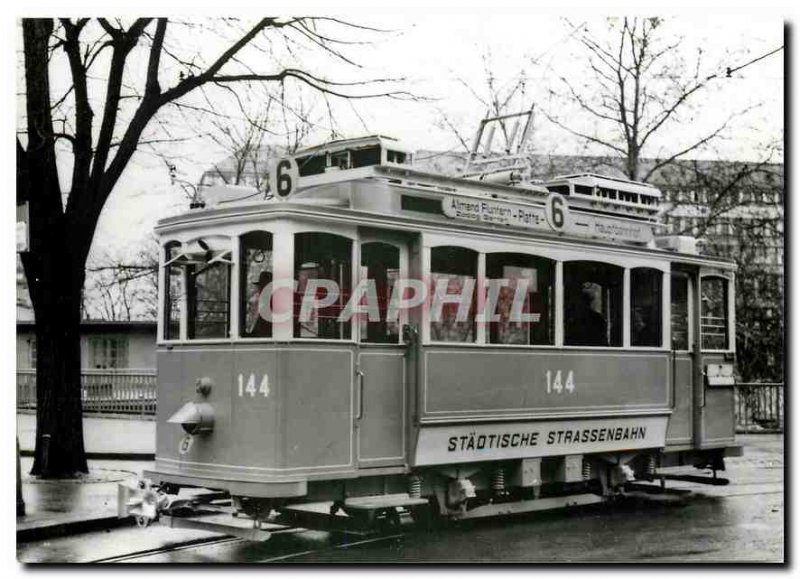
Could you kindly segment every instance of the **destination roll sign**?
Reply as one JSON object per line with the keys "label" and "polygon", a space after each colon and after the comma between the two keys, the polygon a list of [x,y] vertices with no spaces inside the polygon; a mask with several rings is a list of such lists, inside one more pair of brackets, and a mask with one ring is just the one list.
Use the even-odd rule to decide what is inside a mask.
{"label": "destination roll sign", "polygon": [[449,195],[442,198],[442,211],[448,218],[541,231],[555,232],[578,236],[641,243],[646,243],[653,239],[652,226],[648,223],[639,223],[632,220],[586,214],[570,210],[569,205],[559,193],[551,193],[545,205],[533,205],[502,201]]}

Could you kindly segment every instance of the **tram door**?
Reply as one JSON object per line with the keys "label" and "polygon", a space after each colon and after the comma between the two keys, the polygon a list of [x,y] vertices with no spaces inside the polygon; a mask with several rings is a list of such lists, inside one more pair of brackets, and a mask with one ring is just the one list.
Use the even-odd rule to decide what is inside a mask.
{"label": "tram door", "polygon": [[401,311],[395,320],[390,317],[390,299],[397,282],[408,275],[408,262],[409,248],[407,239],[402,235],[374,230],[363,230],[360,236],[359,258],[360,262],[359,279],[361,286],[368,280],[360,301],[368,312],[358,315],[359,335],[356,375],[356,403],[357,455],[360,468],[383,467],[405,464],[406,391],[407,371],[406,347],[402,344],[402,328],[406,313]]}
{"label": "tram door", "polygon": [[670,356],[671,372],[671,405],[672,413],[670,417],[667,434],[667,445],[672,446],[687,446],[692,444],[694,435],[694,375],[693,328],[694,312],[692,307],[693,301],[692,297],[695,293],[694,278],[690,271],[675,270],[673,265],[670,290],[671,302],[671,333],[672,339]]}

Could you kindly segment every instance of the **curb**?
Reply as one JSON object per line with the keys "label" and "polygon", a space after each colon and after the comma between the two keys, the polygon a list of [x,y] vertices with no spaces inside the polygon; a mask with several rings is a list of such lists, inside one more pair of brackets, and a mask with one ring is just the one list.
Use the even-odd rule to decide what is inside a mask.
{"label": "curb", "polygon": [[99,530],[103,530],[127,526],[132,526],[136,523],[132,517],[122,518],[115,516],[104,516],[95,518],[58,522],[45,521],[31,523],[28,528],[17,529],[17,543],[30,542]]}
{"label": "curb", "polygon": [[[155,453],[141,453],[109,452],[86,452],[86,458],[94,460],[110,460],[133,461],[155,461]],[[34,451],[32,450],[20,449],[20,456],[30,457],[34,456]]]}

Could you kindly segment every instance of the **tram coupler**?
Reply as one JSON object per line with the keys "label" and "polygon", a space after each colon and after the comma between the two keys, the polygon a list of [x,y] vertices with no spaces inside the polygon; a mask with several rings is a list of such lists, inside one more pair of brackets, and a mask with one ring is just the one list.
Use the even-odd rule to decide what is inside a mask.
{"label": "tram coupler", "polygon": [[165,493],[161,492],[158,487],[154,487],[149,479],[139,479],[133,485],[122,483],[118,483],[117,504],[117,512],[118,518],[134,517],[138,525],[142,527],[148,526],[151,522],[157,519],[160,512],[166,509],[170,503],[170,497]]}

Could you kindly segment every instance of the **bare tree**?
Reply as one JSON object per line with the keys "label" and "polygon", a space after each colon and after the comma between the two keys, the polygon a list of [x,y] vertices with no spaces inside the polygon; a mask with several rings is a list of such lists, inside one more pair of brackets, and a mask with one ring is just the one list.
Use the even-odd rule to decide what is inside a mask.
{"label": "bare tree", "polygon": [[[483,68],[483,78],[480,86],[473,86],[462,78],[457,78],[458,83],[485,112],[484,118],[501,116],[530,108],[530,104],[526,90],[527,80],[526,72],[522,69],[507,79],[501,79],[496,76],[492,54],[486,50],[481,57]],[[459,143],[459,149],[466,153],[470,153],[472,149],[472,135],[464,132],[464,130],[474,130],[474,118],[467,123],[462,120],[454,119],[451,114],[441,108],[437,108],[439,118],[437,123],[438,127],[452,134]],[[505,152],[510,151],[515,137],[512,133],[513,122],[501,122],[499,123],[500,131],[500,148]]]}
{"label": "bare tree", "polygon": [[709,90],[714,80],[730,75],[737,70],[725,67],[722,62],[707,63],[702,48],[697,49],[692,62],[686,62],[680,51],[685,39],[662,34],[664,22],[661,18],[630,18],[608,19],[606,32],[596,35],[585,25],[575,37],[586,60],[585,76],[573,75],[570,79],[555,69],[550,71],[560,82],[560,87],[548,91],[556,104],[543,110],[547,119],[585,143],[593,145],[611,156],[621,159],[624,173],[629,179],[646,181],[661,168],[702,148],[721,136],[734,118],[743,114],[752,107],[731,114],[716,126],[678,145],[664,155],[649,153],[649,158],[658,157],[657,161],[644,166],[642,159],[648,150],[652,151],[658,138],[680,126],[686,127],[694,119],[696,99]]}
{"label": "bare tree", "polygon": [[313,130],[323,123],[313,113],[314,106],[307,103],[307,97],[301,89],[290,97],[283,92],[273,99],[268,99],[263,109],[255,114],[244,111],[244,118],[215,118],[211,120],[212,130],[208,136],[228,155],[203,173],[200,186],[219,182],[231,185],[249,185],[263,193],[267,191],[269,160],[274,157],[293,153],[306,144]]}
{"label": "bare tree", "polygon": [[158,277],[159,245],[154,237],[150,237],[134,256],[122,255],[120,251],[107,251],[87,264],[83,298],[83,307],[85,318],[115,321],[155,320],[158,314]]}
{"label": "bare tree", "polygon": [[[156,144],[171,136],[146,133],[164,121],[164,110],[208,110],[206,88],[239,95],[230,85],[249,87],[301,83],[331,97],[354,98],[389,96],[400,98],[408,94],[388,89],[375,89],[376,83],[390,83],[392,79],[336,81],[299,64],[286,65],[272,57],[272,43],[284,43],[291,54],[300,45],[355,68],[342,49],[346,43],[322,27],[336,28],[346,34],[367,33],[369,29],[332,18],[265,18],[249,24],[236,20],[202,23],[204,36],[214,34],[220,52],[207,61],[206,53],[214,51],[215,42],[204,42],[195,54],[180,54],[181,43],[170,38],[184,23],[172,23],[164,18],[141,18],[129,23],[114,19],[22,19],[23,114],[17,136],[17,202],[29,202],[30,249],[21,256],[36,317],[37,361],[37,432],[33,474],[57,478],[87,471],[82,428],[79,333],[85,266],[100,214],[140,144]],[[59,159],[69,155],[71,174],[68,184],[60,184],[58,171]],[[53,95],[53,79],[68,70],[68,87]],[[262,70],[246,64],[257,61]]]}

